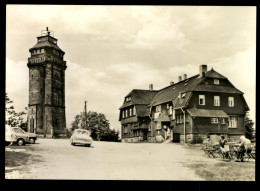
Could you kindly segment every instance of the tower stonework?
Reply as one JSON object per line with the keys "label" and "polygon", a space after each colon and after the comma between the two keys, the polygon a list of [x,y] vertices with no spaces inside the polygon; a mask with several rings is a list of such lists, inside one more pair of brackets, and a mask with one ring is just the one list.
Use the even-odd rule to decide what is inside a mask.
{"label": "tower stonework", "polygon": [[53,137],[66,136],[66,127],[65,104],[65,71],[67,67],[66,63],[63,59],[65,52],[60,49],[57,44],[57,39],[53,37],[53,32],[48,30],[48,26],[47,29],[42,32],[41,36],[37,37],[37,41],[36,45],[32,47],[29,51],[31,55],[28,59],[27,65],[29,69],[29,94],[28,117],[28,132],[35,132],[37,135],[45,137]]}

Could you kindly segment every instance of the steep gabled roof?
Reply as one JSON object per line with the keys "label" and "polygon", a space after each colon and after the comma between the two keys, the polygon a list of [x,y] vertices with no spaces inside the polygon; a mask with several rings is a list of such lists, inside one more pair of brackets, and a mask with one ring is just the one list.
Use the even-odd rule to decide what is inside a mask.
{"label": "steep gabled roof", "polygon": [[128,97],[131,96],[131,101],[124,101],[124,104],[118,109],[121,109],[128,106],[133,105],[146,105],[150,104],[150,103],[152,99],[158,91],[156,90],[146,90],[134,89],[126,96],[124,97]]}
{"label": "steep gabled roof", "polygon": [[150,105],[158,105],[167,102],[171,101],[178,97],[179,93],[183,93],[193,91],[193,89],[205,78],[200,78],[199,75],[195,75],[195,76],[188,78],[175,84],[169,86],[160,90],[159,91],[154,97],[152,100]]}
{"label": "steep gabled roof", "polygon": [[[192,94],[192,92],[197,91],[210,92],[231,93],[239,94],[243,94],[244,93],[240,91],[234,87],[222,86],[204,84],[200,83],[205,80],[203,79],[210,78],[222,79],[229,80],[225,77],[212,69],[210,71],[205,72],[205,77],[201,77],[198,75],[193,76],[185,80],[183,80],[175,84],[166,87],[158,91],[158,92],[154,97],[151,102],[149,106],[153,106],[168,102],[173,101],[174,107],[177,108],[186,106]],[[178,96],[186,92],[186,96],[183,98],[179,98]],[[233,86],[231,83],[230,84]]]}
{"label": "steep gabled roof", "polygon": [[213,67],[212,69],[207,72],[206,72],[205,76],[210,78],[221,79],[228,79],[226,77],[220,74],[214,70],[213,71]]}
{"label": "steep gabled roof", "polygon": [[214,85],[202,84],[204,85],[200,84],[202,85],[197,85],[195,89],[194,87],[194,91],[203,91],[212,92],[227,93],[242,94],[244,93],[239,90],[233,87],[223,86],[218,86]]}

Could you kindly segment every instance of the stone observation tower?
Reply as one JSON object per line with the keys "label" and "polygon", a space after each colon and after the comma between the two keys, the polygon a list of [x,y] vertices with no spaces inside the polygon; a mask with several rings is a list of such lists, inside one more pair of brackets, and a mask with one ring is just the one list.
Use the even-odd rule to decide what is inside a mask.
{"label": "stone observation tower", "polygon": [[65,52],[60,49],[57,44],[57,40],[54,36],[53,31],[48,30],[48,26],[45,30],[41,31],[41,36],[37,37],[37,41],[36,45],[29,49],[31,56],[28,60],[29,76],[29,94],[28,117],[28,132],[34,132],[40,136],[47,137],[66,136],[66,128],[65,105],[65,69],[67,68],[66,63],[63,59]]}

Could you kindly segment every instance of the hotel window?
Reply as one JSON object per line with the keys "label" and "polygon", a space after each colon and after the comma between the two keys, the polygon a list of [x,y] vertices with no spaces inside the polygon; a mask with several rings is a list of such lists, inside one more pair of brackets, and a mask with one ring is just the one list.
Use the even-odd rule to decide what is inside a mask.
{"label": "hotel window", "polygon": [[44,49],[41,49],[41,53],[44,53]]}
{"label": "hotel window", "polygon": [[199,95],[199,105],[205,105],[205,95]]}
{"label": "hotel window", "polygon": [[122,112],[122,118],[125,118],[124,109]]}
{"label": "hotel window", "polygon": [[218,122],[218,118],[211,118],[211,123],[213,124],[217,124]]}
{"label": "hotel window", "polygon": [[133,115],[136,115],[136,109],[134,105],[133,110]]}
{"label": "hotel window", "polygon": [[183,123],[183,115],[179,115],[180,119],[180,121],[179,119],[180,123]]}
{"label": "hotel window", "polygon": [[157,122],[156,129],[161,129],[161,123]]}
{"label": "hotel window", "polygon": [[176,115],[176,122],[178,125],[179,121],[179,115]]}
{"label": "hotel window", "polygon": [[185,98],[186,94],[187,93],[184,93],[180,96],[183,98]]}
{"label": "hotel window", "polygon": [[172,106],[170,106],[169,109],[168,113],[170,114],[168,115],[172,115],[173,113]]}
{"label": "hotel window", "polygon": [[214,96],[214,106],[220,106],[220,96]]}
{"label": "hotel window", "polygon": [[124,126],[124,133],[127,133],[127,126]]}
{"label": "hotel window", "polygon": [[214,83],[215,85],[219,85],[219,80],[218,79],[214,79]]}
{"label": "hotel window", "polygon": [[161,112],[161,105],[157,105],[159,106],[156,106],[156,112]]}
{"label": "hotel window", "polygon": [[148,131],[152,131],[151,130],[152,125],[150,124],[149,123],[148,130]]}
{"label": "hotel window", "polygon": [[230,107],[234,107],[234,97],[228,97],[228,106]]}
{"label": "hotel window", "polygon": [[41,53],[40,52],[39,48],[37,51],[37,54]]}
{"label": "hotel window", "polygon": [[236,128],[237,126],[237,121],[236,117],[229,117],[228,123],[228,127],[231,128]]}
{"label": "hotel window", "polygon": [[225,124],[225,118],[224,118],[219,119],[221,120],[221,124]]}
{"label": "hotel window", "polygon": [[128,117],[128,110],[125,110],[125,116]]}
{"label": "hotel window", "polygon": [[132,108],[130,108],[129,115],[130,116],[132,116]]}

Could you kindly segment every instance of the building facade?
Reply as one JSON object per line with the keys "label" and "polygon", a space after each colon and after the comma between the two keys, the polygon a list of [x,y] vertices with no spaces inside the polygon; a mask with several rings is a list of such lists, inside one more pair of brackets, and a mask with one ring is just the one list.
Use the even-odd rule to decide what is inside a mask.
{"label": "building facade", "polygon": [[53,32],[48,30],[48,26],[45,32],[43,30],[41,36],[37,37],[37,41],[36,45],[32,47],[29,51],[31,55],[28,59],[29,77],[29,94],[28,117],[28,132],[34,132],[40,136],[49,137],[66,136],[66,127],[65,104],[65,71],[67,67],[66,63],[63,59],[65,52],[60,49],[57,44],[57,39],[53,37]]}
{"label": "building facade", "polygon": [[147,140],[150,142],[164,142],[165,140],[198,143],[205,139],[208,134],[221,135],[225,135],[231,141],[236,140],[239,136],[244,135],[245,127],[244,120],[246,113],[249,109],[242,92],[235,88],[233,84],[224,76],[218,73],[212,69],[208,71],[207,69],[207,65],[201,65],[199,68],[199,74],[188,78],[185,73],[183,77],[179,76],[179,82],[174,84],[172,81],[169,86],[157,91],[147,106],[149,112],[150,120],[148,127]]}

